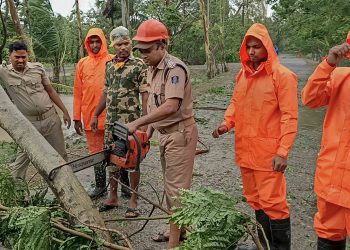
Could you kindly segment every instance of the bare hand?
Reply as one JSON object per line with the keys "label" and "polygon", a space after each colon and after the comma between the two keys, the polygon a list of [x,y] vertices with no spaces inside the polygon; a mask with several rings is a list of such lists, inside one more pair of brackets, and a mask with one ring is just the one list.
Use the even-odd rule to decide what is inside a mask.
{"label": "bare hand", "polygon": [[75,130],[78,135],[83,135],[83,133],[82,122],[79,120],[74,120],[74,126]]}
{"label": "bare hand", "polygon": [[274,157],[272,163],[273,170],[277,172],[282,172],[283,174],[287,166],[287,161],[286,159],[282,157],[277,155],[277,156]]}
{"label": "bare hand", "polygon": [[133,122],[129,123],[128,123],[125,125],[128,129],[129,133],[132,134],[138,129],[138,126],[135,122],[134,120]]}
{"label": "bare hand", "polygon": [[66,113],[63,113],[63,120],[65,125],[67,125],[67,129],[69,129],[71,125],[71,120],[70,116],[68,112],[64,112]]}
{"label": "bare hand", "polygon": [[335,46],[334,47],[330,49],[327,60],[328,63],[332,65],[341,63],[346,57],[347,55],[350,51],[350,44],[346,43],[343,43],[343,44]]}
{"label": "bare hand", "polygon": [[98,118],[97,116],[93,116],[90,124],[91,127],[93,132],[96,132],[98,127]]}
{"label": "bare hand", "polygon": [[228,132],[228,130],[227,126],[223,123],[222,123],[212,132],[212,136],[215,138],[217,138],[221,135]]}

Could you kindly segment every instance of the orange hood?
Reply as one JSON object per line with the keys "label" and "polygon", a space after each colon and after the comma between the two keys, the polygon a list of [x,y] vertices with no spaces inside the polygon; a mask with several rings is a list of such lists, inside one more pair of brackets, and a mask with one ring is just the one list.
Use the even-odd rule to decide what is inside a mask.
{"label": "orange hood", "polygon": [[279,64],[279,60],[278,56],[275,51],[271,38],[265,26],[259,23],[254,23],[248,30],[243,40],[240,50],[240,58],[242,65],[243,70],[246,71],[248,68],[247,62],[249,61],[249,55],[247,54],[246,47],[247,36],[252,36],[260,40],[263,44],[267,51],[268,55],[267,61],[265,63],[264,61],[264,66],[268,74],[271,74],[274,70]]}
{"label": "orange hood", "polygon": [[[96,58],[105,57],[108,53],[107,45],[105,36],[103,32],[100,28],[91,28],[88,32],[84,42],[85,47],[87,50],[90,57]],[[101,39],[102,43],[102,45],[100,51],[97,53],[99,54],[94,54],[91,50],[89,44],[89,38],[92,36],[97,36]]]}

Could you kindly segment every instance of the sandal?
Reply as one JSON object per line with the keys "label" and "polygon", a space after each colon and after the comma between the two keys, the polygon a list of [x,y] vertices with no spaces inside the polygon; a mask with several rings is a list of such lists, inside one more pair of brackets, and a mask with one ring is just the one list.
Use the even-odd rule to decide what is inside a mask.
{"label": "sandal", "polygon": [[103,212],[119,207],[116,205],[111,205],[103,203],[100,203],[98,207],[99,212]]}
{"label": "sandal", "polygon": [[140,211],[136,208],[132,208],[128,207],[125,213],[125,216],[123,217],[128,218],[135,218],[139,216],[140,215]]}

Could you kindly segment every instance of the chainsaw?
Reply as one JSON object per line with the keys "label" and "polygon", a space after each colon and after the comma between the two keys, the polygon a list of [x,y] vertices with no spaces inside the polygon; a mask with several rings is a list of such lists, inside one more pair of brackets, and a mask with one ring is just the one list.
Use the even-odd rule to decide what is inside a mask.
{"label": "chainsaw", "polygon": [[66,163],[55,168],[50,171],[49,175],[49,179],[52,180],[59,169],[65,165],[69,165],[72,169],[74,173],[90,167],[95,165],[99,163],[106,162],[106,165],[114,165],[118,168],[134,172],[139,171],[141,161],[145,158],[150,148],[150,144],[147,135],[147,133],[139,130],[132,134],[129,133],[127,127],[119,122],[115,122],[113,126],[113,131],[112,135],[113,139],[113,143],[107,148],[100,152],[83,157]]}

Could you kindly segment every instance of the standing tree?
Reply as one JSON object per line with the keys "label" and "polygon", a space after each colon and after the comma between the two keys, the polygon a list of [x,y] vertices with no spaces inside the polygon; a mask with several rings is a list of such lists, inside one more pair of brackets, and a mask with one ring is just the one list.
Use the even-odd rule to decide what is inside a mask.
{"label": "standing tree", "polygon": [[0,45],[0,62],[1,64],[3,60],[2,53],[5,47],[7,39],[7,29],[5,21],[7,13],[7,6],[8,6],[5,1],[6,8],[5,13],[5,18],[2,13],[2,8],[3,0],[0,0],[0,17],[2,29],[1,35],[2,33],[2,41]]}
{"label": "standing tree", "polygon": [[213,66],[214,66],[213,62],[213,58],[210,49],[209,37],[208,30],[208,22],[204,0],[199,0],[200,5],[200,9],[202,17],[202,22],[204,34],[204,39],[206,58],[207,70],[207,74],[208,78],[211,78],[215,76],[215,72]]}
{"label": "standing tree", "polygon": [[129,8],[129,1],[127,0],[121,0],[121,4],[122,20],[122,25],[127,28],[130,29],[130,25]]}
{"label": "standing tree", "polygon": [[82,31],[81,19],[80,12],[79,4],[79,0],[75,0],[76,13],[77,23],[79,38],[79,47],[80,58],[83,58],[84,56],[84,47]]}
{"label": "standing tree", "polygon": [[17,10],[14,0],[7,0],[11,16],[15,27],[16,33],[20,40],[26,44],[28,45],[29,52],[30,56],[31,61],[35,61],[35,55],[33,50],[32,45],[25,34],[23,28],[20,23],[20,21]]}

